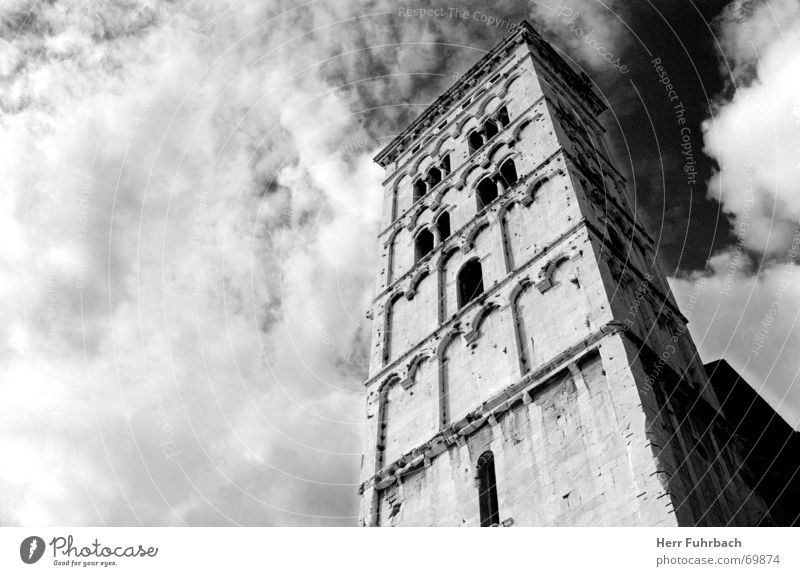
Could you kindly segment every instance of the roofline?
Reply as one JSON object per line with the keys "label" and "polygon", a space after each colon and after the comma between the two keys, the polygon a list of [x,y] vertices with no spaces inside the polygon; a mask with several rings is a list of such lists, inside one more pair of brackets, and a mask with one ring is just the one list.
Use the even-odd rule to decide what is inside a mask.
{"label": "roofline", "polygon": [[430,116],[438,112],[442,104],[451,98],[466,81],[493,59],[509,45],[515,43],[519,37],[525,33],[538,34],[527,20],[522,20],[514,27],[513,31],[491,49],[466,72],[449,88],[432,103],[373,158],[375,162],[383,166],[387,155],[391,152],[412,133]]}

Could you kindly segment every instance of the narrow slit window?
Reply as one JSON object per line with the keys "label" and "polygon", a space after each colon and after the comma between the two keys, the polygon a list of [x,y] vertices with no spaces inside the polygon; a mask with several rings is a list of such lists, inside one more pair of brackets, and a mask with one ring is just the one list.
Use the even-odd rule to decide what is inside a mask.
{"label": "narrow slit window", "polygon": [[510,120],[507,109],[504,105],[498,110],[497,115],[497,120],[501,128],[505,128],[510,124]]}
{"label": "narrow slit window", "polygon": [[439,183],[442,179],[442,174],[439,168],[434,167],[429,170],[428,175],[428,179],[429,185],[431,189]]}
{"label": "narrow slit window", "polygon": [[480,211],[487,207],[488,205],[498,197],[497,184],[489,178],[484,178],[479,184],[477,188],[478,210]]}
{"label": "narrow slit window", "polygon": [[468,139],[470,153],[474,153],[482,147],[484,143],[483,138],[479,132],[474,131],[469,134]]}
{"label": "narrow slit window", "polygon": [[417,234],[415,241],[415,245],[416,261],[419,261],[433,250],[434,242],[433,234],[426,227]]}
{"label": "narrow slit window", "polygon": [[413,187],[414,189],[414,203],[420,199],[425,195],[427,191],[427,187],[425,182],[419,177],[414,183]]}
{"label": "narrow slit window", "polygon": [[509,187],[516,183],[518,179],[518,177],[514,161],[511,159],[507,159],[503,164],[500,169],[500,173],[506,186]]}
{"label": "narrow slit window", "polygon": [[480,456],[478,460],[478,476],[480,523],[481,527],[489,527],[499,525],[500,521],[494,461],[493,454],[490,450]]}
{"label": "narrow slit window", "polygon": [[472,259],[465,264],[458,273],[458,302],[459,308],[464,306],[484,292],[482,273],[482,267],[478,259]]}
{"label": "narrow slit window", "polygon": [[436,224],[437,230],[439,237],[439,242],[443,242],[449,237],[451,232],[450,225],[450,217],[448,212],[443,212],[439,217]]}
{"label": "narrow slit window", "polygon": [[451,173],[450,155],[448,154],[442,158],[440,165],[443,175],[447,175]]}
{"label": "narrow slit window", "polygon": [[499,131],[496,123],[492,120],[487,120],[483,126],[484,133],[486,141],[488,141],[496,135],[497,135]]}

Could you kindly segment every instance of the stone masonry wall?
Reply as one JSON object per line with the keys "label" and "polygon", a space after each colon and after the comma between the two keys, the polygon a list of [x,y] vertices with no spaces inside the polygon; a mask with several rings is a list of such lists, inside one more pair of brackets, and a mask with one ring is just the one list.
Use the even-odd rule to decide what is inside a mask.
{"label": "stone masonry wall", "polygon": [[477,458],[487,450],[493,451],[498,481],[498,495],[501,520],[527,526],[638,525],[676,525],[676,520],[661,485],[655,478],[656,460],[648,450],[633,451],[631,443],[644,438],[644,429],[634,432],[630,426],[641,421],[635,386],[616,385],[607,379],[603,361],[625,370],[624,362],[614,361],[624,356],[618,335],[601,343],[602,356],[596,350],[581,361],[575,374],[566,369],[536,386],[529,400],[521,401],[491,424],[487,424],[382,494],[379,506],[379,523],[383,526],[477,526],[479,522],[475,472]]}
{"label": "stone masonry wall", "polygon": [[[373,326],[367,394],[360,518],[365,526],[480,526],[476,473],[481,454],[492,451],[502,525],[749,525],[772,522],[767,506],[751,491],[735,446],[725,441],[719,406],[665,278],[654,257],[655,243],[634,217],[624,178],[612,164],[597,117],[604,107],[585,78],[569,68],[542,38],[524,27],[501,44],[457,85],[457,97],[409,136],[378,155],[389,176],[384,184],[384,216],[375,299],[369,313]],[[458,302],[458,272],[470,260],[480,263],[483,293],[466,303]],[[499,115],[502,106],[509,112],[497,133],[475,151],[468,146],[468,135]],[[486,178],[498,183],[498,197],[487,204],[478,200],[477,187]],[[434,248],[420,257],[415,250],[415,238],[431,230]],[[431,180],[429,170],[448,158],[451,168],[438,183]],[[421,177],[433,183],[418,200],[412,186]],[[513,159],[518,179],[509,182],[500,169]],[[444,213],[449,216],[450,235],[440,234],[437,224]]]}

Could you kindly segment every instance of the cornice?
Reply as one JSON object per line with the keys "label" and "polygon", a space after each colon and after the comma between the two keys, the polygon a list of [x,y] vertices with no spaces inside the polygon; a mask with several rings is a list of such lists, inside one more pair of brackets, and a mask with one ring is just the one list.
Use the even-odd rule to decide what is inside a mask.
{"label": "cornice", "polygon": [[509,55],[516,44],[525,43],[537,50],[531,52],[537,61],[545,67],[551,74],[562,79],[573,92],[584,96],[580,103],[592,114],[598,115],[607,107],[596,93],[587,75],[573,69],[550,44],[545,41],[527,21],[523,20],[500,42],[495,46],[474,65],[452,86],[440,96],[374,157],[374,161],[384,167],[394,159],[438,123],[441,116],[449,112],[455,104],[478,87],[478,81],[484,76],[494,71]]}
{"label": "cornice", "polygon": [[374,157],[374,161],[383,167],[395,157],[398,152],[402,152],[429,128],[435,125],[442,114],[447,112],[458,101],[476,86],[478,80],[495,69],[500,62],[509,55],[509,49],[521,41],[526,41],[531,37],[538,34],[528,22],[523,20],[500,42],[490,50],[446,91],[441,95]]}

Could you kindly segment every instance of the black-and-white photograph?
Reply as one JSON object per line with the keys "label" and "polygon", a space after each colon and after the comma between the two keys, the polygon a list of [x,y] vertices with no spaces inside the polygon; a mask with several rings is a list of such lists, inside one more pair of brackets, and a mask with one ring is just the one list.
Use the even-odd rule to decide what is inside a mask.
{"label": "black-and-white photograph", "polygon": [[42,529],[11,541],[16,568],[41,559],[54,566],[75,556],[146,556],[157,532],[143,530],[125,554],[46,527],[560,527],[788,527],[800,524],[800,12],[799,0],[568,0],[435,3],[344,0],[3,0],[0,17],[0,526]]}

